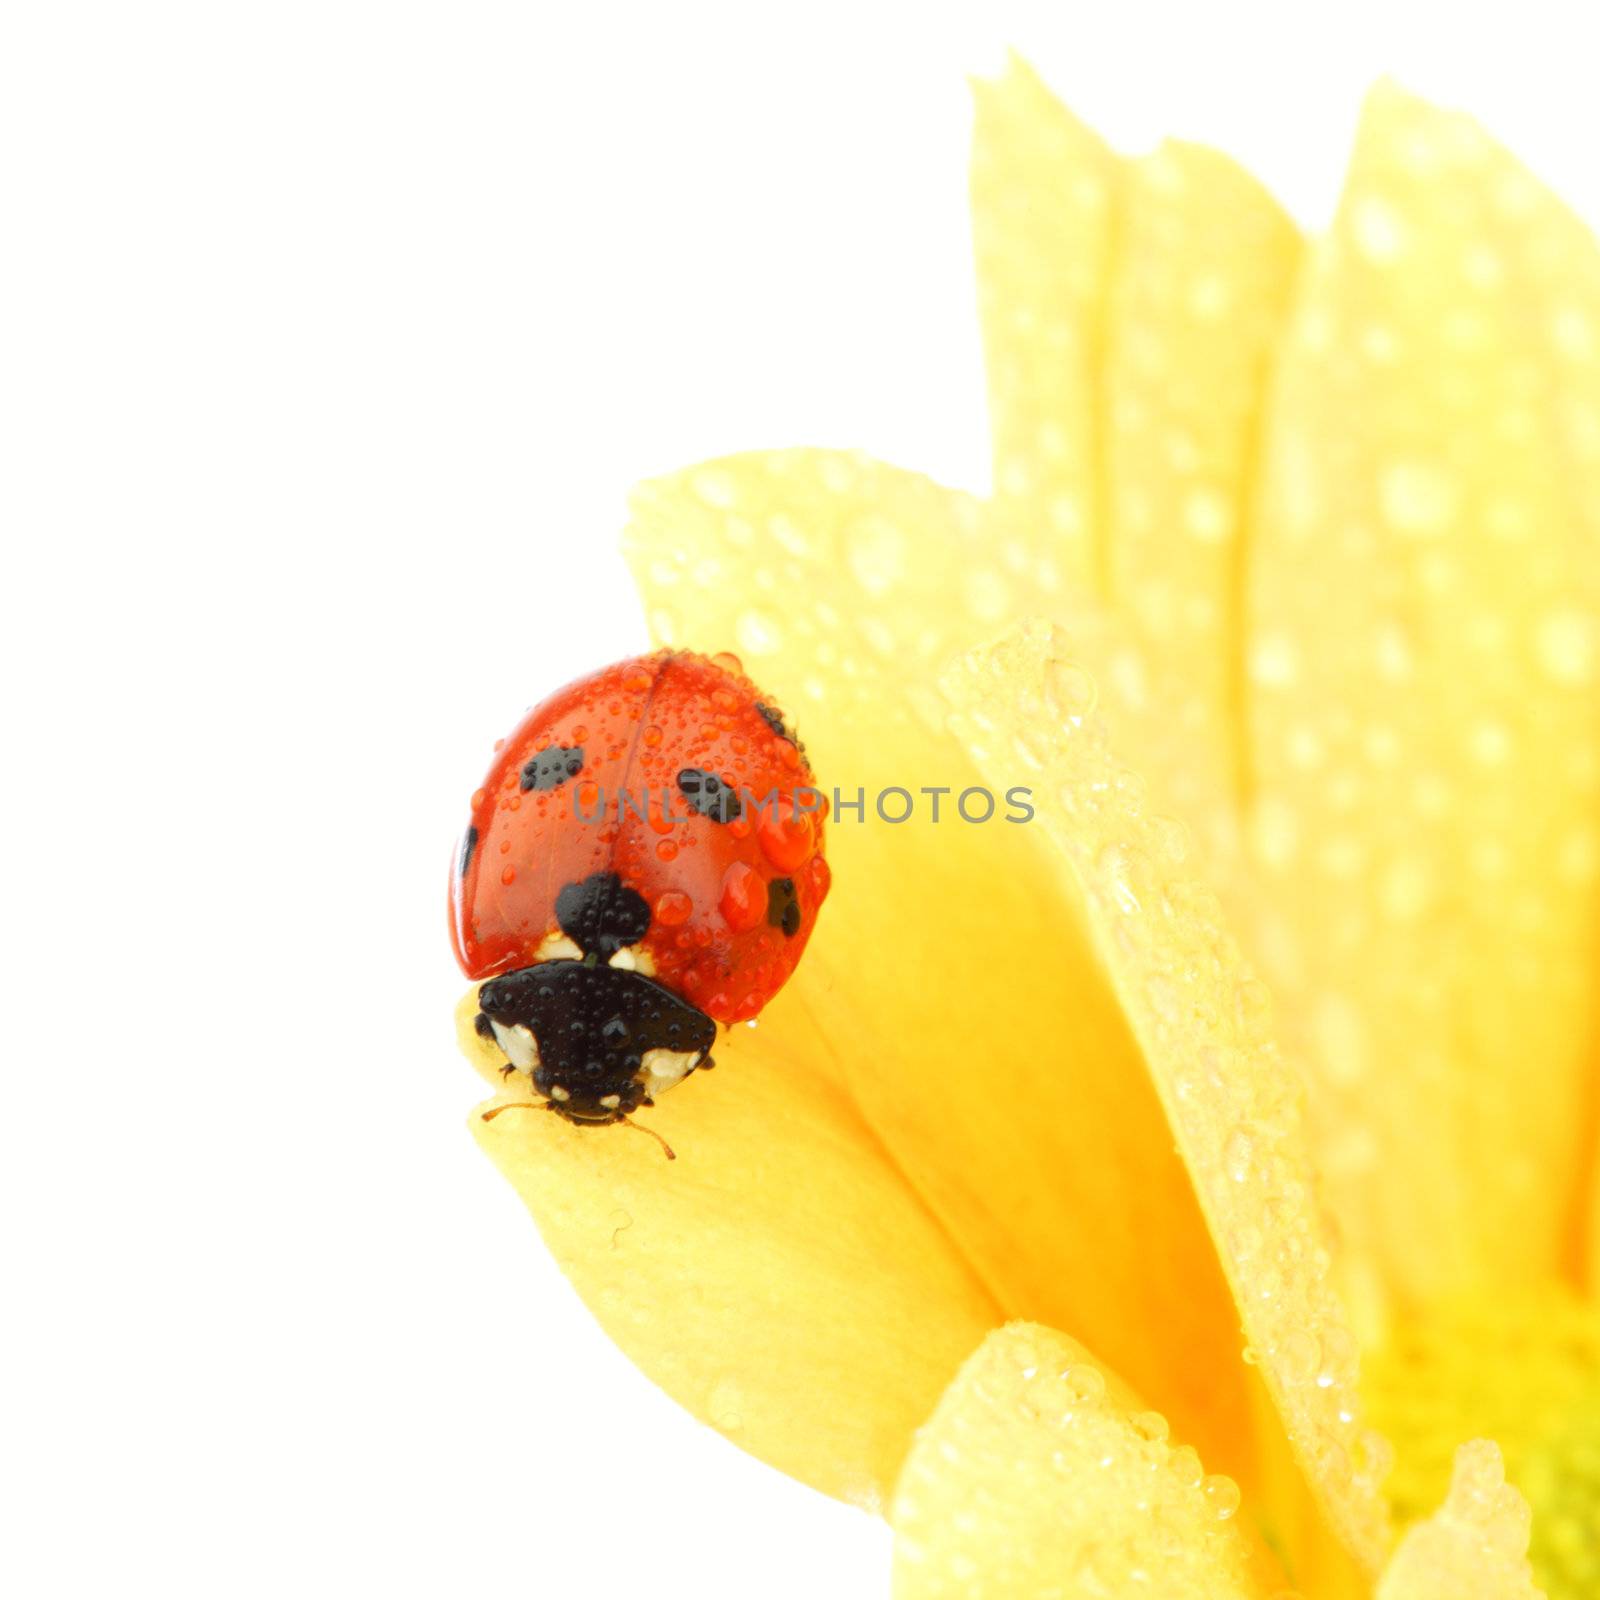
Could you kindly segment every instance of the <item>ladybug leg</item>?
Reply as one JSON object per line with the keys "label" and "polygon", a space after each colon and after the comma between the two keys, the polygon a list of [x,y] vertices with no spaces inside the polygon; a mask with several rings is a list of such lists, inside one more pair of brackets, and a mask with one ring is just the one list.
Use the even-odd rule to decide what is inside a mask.
{"label": "ladybug leg", "polygon": [[509,1062],[499,1068],[500,1074],[503,1080],[508,1078],[517,1070],[514,1065]]}

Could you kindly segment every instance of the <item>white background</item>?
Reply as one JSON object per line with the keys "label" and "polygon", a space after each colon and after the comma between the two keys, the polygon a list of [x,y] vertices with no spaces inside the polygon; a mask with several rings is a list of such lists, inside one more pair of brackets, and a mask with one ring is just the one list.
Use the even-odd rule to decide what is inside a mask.
{"label": "white background", "polygon": [[625,487],[641,475],[749,444],[848,443],[982,489],[983,418],[964,211],[968,71],[992,69],[1009,39],[1120,146],[1138,149],[1167,132],[1212,139],[1250,162],[1308,223],[1331,207],[1362,89],[1380,71],[1475,110],[1592,218],[1600,214],[1592,6],[1132,5],[885,9],[296,4],[90,7],[26,0],[7,9],[0,49],[0,346],[7,925],[0,1194],[5,1235],[0,1586],[13,1595],[875,1596],[886,1594],[886,1531],[759,1466],[666,1402],[598,1333],[463,1126],[480,1086],[454,1054],[449,1013],[461,985],[444,940],[444,866],[493,739],[557,682],[645,643],[615,545]]}

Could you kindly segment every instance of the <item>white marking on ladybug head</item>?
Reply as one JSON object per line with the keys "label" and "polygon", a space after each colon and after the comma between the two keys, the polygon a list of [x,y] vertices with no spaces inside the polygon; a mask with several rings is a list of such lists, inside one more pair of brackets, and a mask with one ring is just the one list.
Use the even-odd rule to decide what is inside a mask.
{"label": "white marking on ladybug head", "polygon": [[553,931],[545,936],[535,953],[534,963],[556,960],[581,960],[583,953],[579,946],[570,938],[560,931]]}
{"label": "white marking on ladybug head", "polygon": [[491,1025],[496,1039],[511,1064],[520,1071],[531,1075],[539,1066],[539,1053],[536,1039],[530,1029],[522,1025],[506,1025],[491,1019]]}
{"label": "white marking on ladybug head", "polygon": [[635,1076],[635,1080],[644,1090],[647,1096],[659,1094],[681,1082],[703,1057],[703,1053],[696,1051],[676,1052],[658,1048],[644,1052],[641,1061],[641,1069]]}
{"label": "white marking on ladybug head", "polygon": [[611,957],[608,964],[620,970],[636,971],[646,976],[654,976],[656,970],[651,953],[641,945],[621,947]]}
{"label": "white marking on ladybug head", "polygon": [[600,1098],[597,1104],[608,1109],[618,1109],[621,1104],[621,1097],[617,1094],[611,1094]]}
{"label": "white marking on ladybug head", "polygon": [[553,1085],[549,1091],[549,1098],[554,1101],[565,1102],[570,1099],[569,1091],[558,1085]]}

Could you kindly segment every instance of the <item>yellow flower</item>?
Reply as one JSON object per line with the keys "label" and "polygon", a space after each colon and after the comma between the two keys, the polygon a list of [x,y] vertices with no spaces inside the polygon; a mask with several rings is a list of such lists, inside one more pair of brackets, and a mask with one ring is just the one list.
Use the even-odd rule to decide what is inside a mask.
{"label": "yellow flower", "polygon": [[[1551,1595],[1589,1594],[1600,1575],[1600,1318],[1583,1297],[1591,1260],[1600,880],[1600,253],[1578,222],[1470,122],[1381,87],[1368,103],[1346,191],[1328,234],[1306,241],[1253,179],[1215,152],[1174,143],[1136,161],[1115,157],[1018,63],[978,92],[972,197],[996,450],[991,502],[850,454],[796,450],[713,462],[641,489],[626,546],[659,640],[735,650],[800,723],[822,781],[845,791],[948,789],[938,823],[924,804],[902,825],[835,815],[833,896],[799,974],[759,1022],[718,1047],[719,1071],[664,1100],[651,1118],[681,1153],[535,1116],[474,1123],[603,1326],[660,1385],[729,1438],[808,1483],[891,1516],[899,1597],[1064,1595],[1473,1597],[1532,1595],[1527,1536]],[[968,787],[1030,789],[1033,822],[967,824],[949,808]],[[496,1083],[488,1048],[466,1027],[462,1045]]]}

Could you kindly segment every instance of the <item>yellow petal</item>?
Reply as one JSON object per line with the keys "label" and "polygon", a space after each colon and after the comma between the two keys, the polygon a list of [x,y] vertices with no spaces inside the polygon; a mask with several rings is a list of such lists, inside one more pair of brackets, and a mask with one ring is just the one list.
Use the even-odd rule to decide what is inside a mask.
{"label": "yellow petal", "polygon": [[1313,1068],[1322,1167],[1347,1234],[1407,1299],[1541,1282],[1576,1259],[1571,1223],[1589,1122],[1584,1096],[1595,1066],[1600,797],[1600,255],[1586,230],[1471,123],[1384,88],[1371,98],[1336,224],[1310,257],[1267,424],[1263,489],[1250,555],[1249,722],[1253,771],[1251,838],[1286,925],[1260,955]]}
{"label": "yellow petal", "polygon": [[[1584,1281],[1591,1295],[1600,1298],[1600,1161],[1596,1161],[1596,1152],[1590,1151],[1589,1190],[1587,1207],[1582,1219],[1586,1234],[1586,1241]],[[1596,1076],[1600,1078],[1600,1067],[1596,1068]]]}
{"label": "yellow petal", "polygon": [[[1101,956],[1159,1091],[1238,1301],[1246,1336],[1304,1478],[1346,1547],[1364,1564],[1375,1565],[1385,1537],[1378,1483],[1386,1465],[1386,1446],[1355,1424],[1356,1345],[1328,1280],[1329,1256],[1319,1225],[1298,1097],[1273,1040],[1265,990],[1246,967],[1212,896],[1187,865],[1187,833],[1178,824],[1118,800],[1136,787],[1107,751],[1105,728],[1089,711],[1085,677],[1060,630],[1038,622],[967,658],[945,680],[956,727],[984,769],[1021,757],[1034,767],[1041,793],[1052,798],[1040,811],[1041,830],[1058,851],[1058,868],[1082,886],[1085,910]],[[1273,1514],[1286,1544],[1300,1556],[1295,1579],[1308,1584],[1316,1532],[1293,1528],[1292,1486],[1278,1482]]]}
{"label": "yellow petal", "polygon": [[1127,163],[1102,374],[1109,590],[1150,667],[1180,690],[1163,714],[1195,745],[1222,759],[1230,793],[1239,779],[1241,751],[1240,571],[1247,556],[1245,519],[1270,358],[1300,258],[1300,236],[1259,183],[1224,156],[1198,146],[1171,142],[1149,157]]}
{"label": "yellow petal", "polygon": [[[1049,1322],[1116,1354],[1119,1369],[1219,1466],[1247,1485],[1257,1478],[1255,1423],[1234,1308],[1156,1092],[1058,876],[1042,864],[1038,826],[1008,822],[1007,791],[1034,781],[1029,763],[1009,754],[985,771],[945,731],[935,669],[975,631],[1036,597],[1039,586],[1013,567],[972,502],[910,474],[835,453],[794,451],[720,461],[642,489],[626,545],[655,627],[666,640],[740,650],[753,676],[797,722],[822,785],[838,791],[827,837],[834,889],[797,978],[870,1124],[1008,1315]],[[917,803],[910,822],[888,823],[873,812],[875,797],[896,787]],[[996,796],[992,821],[963,822],[957,802],[968,787]],[[937,824],[924,786],[946,788]],[[843,803],[862,799],[865,821]]]}
{"label": "yellow petal", "polygon": [[[960,1362],[998,1317],[991,1302],[824,1069],[828,1046],[815,1037],[803,1008],[784,996],[765,1013],[759,1031],[734,1030],[717,1049],[718,1070],[679,1089],[642,1117],[677,1149],[670,1165],[656,1144],[625,1128],[580,1129],[540,1110],[510,1110],[487,1122],[475,1113],[472,1132],[528,1205],[551,1252],[610,1336],[662,1389],[736,1443],[817,1489],[871,1507],[885,1499],[911,1437]],[[462,1048],[490,1083],[499,1084],[498,1057],[471,1029],[476,997],[468,996],[458,1016]]]}
{"label": "yellow petal", "polygon": [[[1027,549],[1029,564],[1050,577],[1067,566],[1069,585],[1038,584],[1030,609],[1070,625],[1076,648],[1116,714],[1120,743],[1163,805],[1183,815],[1230,905],[1254,927],[1264,922],[1239,877],[1239,797],[1243,762],[1241,602],[1249,504],[1272,354],[1302,254],[1298,234],[1262,186],[1226,157],[1198,146],[1170,143],[1145,158],[1121,162],[1065,111],[1024,64],[1015,61],[1002,80],[979,85],[973,160],[973,220],[993,414],[996,537]],[[1098,590],[1114,599],[1118,613],[1082,607]]]}
{"label": "yellow petal", "polygon": [[1519,1494],[1506,1483],[1498,1449],[1491,1442],[1478,1440],[1461,1446],[1456,1455],[1454,1478],[1442,1509],[1406,1533],[1379,1582],[1376,1600],[1542,1600],[1526,1560],[1529,1532],[1529,1510]]}
{"label": "yellow petal", "polygon": [[1003,78],[974,82],[975,116],[971,170],[972,222],[988,378],[997,497],[1024,520],[1052,533],[1061,570],[1080,585],[1099,581],[1104,565],[1097,403],[1115,214],[1122,166],[1099,139],[1068,113],[1021,60],[1013,57]]}
{"label": "yellow petal", "polygon": [[1162,1600],[1260,1600],[1283,1591],[1281,1573],[1246,1521],[1235,1515],[1241,1497],[1232,1479],[1207,1475],[1195,1449],[1170,1439],[1165,1418],[1147,1409],[1078,1343],[1048,1328],[1015,1323],[992,1334],[945,1394],[907,1459],[890,1511],[896,1534],[893,1592],[897,1600],[1042,1600],[1069,1595],[1160,1596]]}

